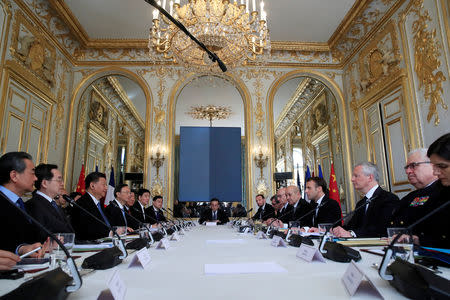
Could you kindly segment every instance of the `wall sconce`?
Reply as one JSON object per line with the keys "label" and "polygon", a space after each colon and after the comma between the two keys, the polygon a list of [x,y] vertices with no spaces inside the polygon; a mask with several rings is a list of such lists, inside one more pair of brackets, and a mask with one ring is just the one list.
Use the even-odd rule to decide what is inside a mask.
{"label": "wall sconce", "polygon": [[254,159],[256,165],[260,170],[260,177],[262,180],[263,176],[263,168],[267,166],[268,158],[263,152],[260,146],[259,151],[258,155],[257,153]]}
{"label": "wall sconce", "polygon": [[164,155],[165,154],[160,151],[160,147],[157,147],[156,153],[151,155],[150,160],[151,158],[152,165],[156,168],[157,176],[155,177],[159,178],[159,170],[160,168],[163,164],[165,159]]}

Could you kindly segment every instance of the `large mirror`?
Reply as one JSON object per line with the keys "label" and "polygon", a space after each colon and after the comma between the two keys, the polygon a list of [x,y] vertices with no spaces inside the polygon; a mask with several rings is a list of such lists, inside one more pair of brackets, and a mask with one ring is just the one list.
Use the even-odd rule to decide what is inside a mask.
{"label": "large mirror", "polygon": [[145,137],[146,98],[143,90],[135,81],[122,75],[109,75],[97,79],[83,91],[78,106],[79,115],[75,116],[76,132],[73,157],[74,165],[71,177],[71,189],[75,191],[82,165],[84,165],[86,175],[95,170],[106,173],[108,181],[113,167],[115,183],[123,181],[135,189],[143,185]]}
{"label": "large mirror", "polygon": [[289,181],[288,185],[297,185],[298,181],[304,190],[305,177],[308,167],[311,175],[318,176],[320,171],[325,180],[330,183],[331,164],[333,163],[343,211],[345,211],[346,205],[345,183],[341,137],[338,108],[335,96],[327,86],[317,79],[306,76],[299,76],[289,79],[280,85],[274,95],[273,104],[275,167],[275,172],[293,172],[293,179]]}

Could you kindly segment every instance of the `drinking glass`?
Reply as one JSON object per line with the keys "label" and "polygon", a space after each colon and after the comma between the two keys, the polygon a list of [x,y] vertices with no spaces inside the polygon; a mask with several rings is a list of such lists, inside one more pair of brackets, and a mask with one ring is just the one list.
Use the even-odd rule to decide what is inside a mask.
{"label": "drinking glass", "polygon": [[396,241],[393,246],[394,246],[394,252],[393,257],[395,258],[397,257],[409,262],[414,263],[413,245],[413,241],[409,231],[407,231],[403,228],[387,228],[387,231],[389,244],[391,244],[395,237],[400,234],[401,235]]}

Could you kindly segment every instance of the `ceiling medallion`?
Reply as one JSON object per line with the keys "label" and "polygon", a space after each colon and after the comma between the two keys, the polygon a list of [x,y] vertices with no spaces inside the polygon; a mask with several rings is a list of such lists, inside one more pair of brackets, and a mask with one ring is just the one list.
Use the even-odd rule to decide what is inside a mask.
{"label": "ceiling medallion", "polygon": [[[259,12],[255,0],[239,0],[232,3],[228,0],[176,0],[170,1],[168,9],[171,15],[185,26],[191,34],[198,38],[210,51],[214,52],[226,65],[230,69],[245,65],[250,61],[261,64],[265,62],[270,55],[270,40],[267,25],[267,15],[264,9],[264,2],[260,1]],[[220,73],[219,67],[209,59],[208,55],[183,32],[155,9],[153,13],[153,20],[148,43],[150,57],[157,59],[171,60],[184,66],[190,71],[206,73]],[[166,0],[163,0],[162,7],[166,9]],[[252,5],[250,9],[250,1]]]}
{"label": "ceiling medallion", "polygon": [[227,119],[230,115],[231,113],[231,109],[230,107],[211,105],[200,105],[196,106],[191,106],[191,110],[185,114],[191,115],[190,116],[194,119],[203,120],[209,120],[210,124],[210,127],[212,127],[212,120],[223,120]]}

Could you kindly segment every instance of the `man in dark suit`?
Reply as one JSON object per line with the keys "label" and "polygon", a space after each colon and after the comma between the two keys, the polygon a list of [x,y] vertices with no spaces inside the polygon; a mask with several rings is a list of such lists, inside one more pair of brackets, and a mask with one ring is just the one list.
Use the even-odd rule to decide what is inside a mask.
{"label": "man in dark suit", "polygon": [[270,204],[266,203],[266,201],[264,195],[260,194],[258,194],[255,199],[258,206],[258,210],[252,218],[255,222],[255,220],[260,220],[265,221],[270,218],[274,218],[274,209]]}
{"label": "man in dark suit", "polygon": [[41,250],[31,255],[31,257],[39,257],[44,255],[45,249],[49,245],[39,243],[38,232],[33,224],[25,217],[20,212],[17,207],[25,211],[27,210],[21,197],[26,193],[33,191],[33,183],[37,179],[34,173],[34,165],[30,154],[23,152],[9,152],[0,157],[0,226],[5,229],[0,240],[0,249],[12,252],[21,255],[41,246],[45,246]]}
{"label": "man in dark suit", "polygon": [[140,189],[139,189],[137,193],[138,197],[138,201],[136,201],[130,210],[132,215],[143,223],[150,223],[150,221],[145,212],[146,207],[149,203],[150,199],[150,191],[146,189],[142,188]]}
{"label": "man in dark suit", "polygon": [[207,222],[215,222],[218,224],[216,225],[221,225],[225,224],[230,221],[229,220],[224,211],[220,210],[220,206],[219,201],[217,198],[213,198],[210,202],[210,208],[205,210],[201,217],[200,216],[199,223],[201,224]]}
{"label": "man in dark suit", "polygon": [[328,198],[328,190],[327,185],[324,179],[319,177],[310,177],[306,183],[306,193],[308,197],[311,201],[310,205],[312,210],[314,211],[310,220],[309,227],[303,227],[302,230],[310,232],[318,232],[318,225],[325,223],[333,223],[337,221],[341,218],[341,210],[339,204],[334,200]]}
{"label": "man in dark suit", "polygon": [[333,233],[338,237],[380,237],[387,236],[387,231],[391,218],[393,212],[399,204],[399,198],[394,194],[384,190],[378,185],[379,179],[379,171],[375,164],[368,162],[364,162],[355,166],[352,176],[352,182],[355,189],[366,196],[356,204],[356,209],[363,205],[364,207],[356,211],[345,227],[339,226],[333,229]]}
{"label": "man in dark suit", "polygon": [[109,227],[111,225],[107,217],[103,207],[99,200],[105,196],[107,191],[106,177],[104,173],[96,172],[92,172],[86,176],[85,182],[86,186],[86,192],[82,197],[77,200],[77,204],[79,205],[98,218],[107,224],[108,226],[106,226],[89,215],[78,207],[74,206],[72,210],[72,224],[76,234],[76,238],[79,240],[93,240],[108,236],[110,232]]}
{"label": "man in dark suit", "polygon": [[130,195],[130,187],[126,184],[120,184],[115,187],[114,191],[114,195],[115,199],[111,201],[105,209],[105,211],[111,226],[123,226],[127,227],[131,229],[132,228],[128,221],[129,217],[127,218],[125,210],[125,205]]}
{"label": "man in dark suit", "polygon": [[297,186],[288,186],[286,189],[286,197],[289,203],[293,208],[289,220],[291,222],[299,222],[299,219],[301,219],[299,226],[303,224],[309,224],[310,222],[309,217],[302,217],[309,213],[310,209],[310,204],[301,198],[301,189]]}
{"label": "man in dark suit", "polygon": [[[390,227],[406,227],[423,216],[430,211],[429,208],[431,203],[430,199],[433,199],[433,195],[439,191],[437,177],[433,173],[433,167],[427,155],[427,148],[423,149],[418,149],[411,151],[408,155],[405,168],[405,172],[408,176],[408,180],[416,189],[401,199],[399,206],[394,212],[390,223]],[[419,224],[414,229],[413,234],[417,235],[421,230],[423,224]]]}
{"label": "man in dark suit", "polygon": [[[64,212],[57,204],[54,199],[60,192],[63,188],[64,184],[61,172],[58,170],[56,165],[50,164],[40,164],[35,169],[35,174],[37,178],[35,185],[36,189],[31,200],[27,201],[25,206],[30,215],[32,216],[53,233],[70,233],[75,232],[68,221]],[[48,235],[43,231],[39,231],[40,240],[42,241],[46,239]]]}
{"label": "man in dark suit", "polygon": [[152,201],[152,205],[148,207],[145,211],[146,213],[149,218],[148,223],[152,224],[158,224],[162,222],[167,222],[167,220],[164,215],[161,209],[163,205],[163,197],[159,195],[155,196],[154,196]]}

